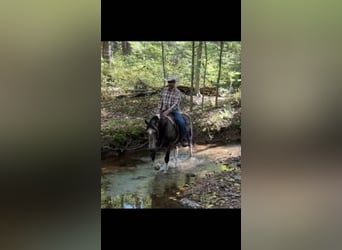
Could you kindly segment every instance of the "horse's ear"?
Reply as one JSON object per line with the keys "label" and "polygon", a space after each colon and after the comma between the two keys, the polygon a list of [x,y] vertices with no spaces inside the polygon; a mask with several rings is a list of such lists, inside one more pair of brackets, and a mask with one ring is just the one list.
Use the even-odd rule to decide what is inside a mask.
{"label": "horse's ear", "polygon": [[148,126],[149,124],[149,123],[145,118],[145,122]]}

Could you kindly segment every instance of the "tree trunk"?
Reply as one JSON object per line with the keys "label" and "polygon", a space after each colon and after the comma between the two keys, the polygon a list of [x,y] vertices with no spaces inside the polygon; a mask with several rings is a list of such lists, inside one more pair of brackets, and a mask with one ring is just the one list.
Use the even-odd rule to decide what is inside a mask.
{"label": "tree trunk", "polygon": [[126,51],[126,45],[124,41],[122,41],[121,44],[122,50],[122,54],[125,55]]}
{"label": "tree trunk", "polygon": [[109,43],[108,41],[104,41],[103,43],[102,41],[102,56],[104,60],[108,63],[110,62],[111,55],[111,51],[110,48]]}
{"label": "tree trunk", "polygon": [[[207,65],[208,60],[207,57],[207,45],[205,41],[204,43],[205,59],[204,74],[203,84],[203,88],[205,88],[206,77]],[[204,109],[204,94],[202,94],[202,112]]]}
{"label": "tree trunk", "polygon": [[223,45],[223,41],[221,41],[220,44],[220,48],[219,63],[219,69],[217,82],[216,87],[216,91],[215,104],[216,109],[218,105],[218,103],[219,85],[220,81],[221,69],[222,57]]}
{"label": "tree trunk", "polygon": [[132,48],[130,43],[129,42],[125,42],[127,43],[127,54],[130,55],[131,55],[132,51]]}
{"label": "tree trunk", "polygon": [[121,209],[122,208],[124,208],[124,195],[121,195],[120,200]]}
{"label": "tree trunk", "polygon": [[199,90],[200,76],[201,61],[202,55],[202,46],[203,42],[201,40],[197,48],[197,59],[196,66],[195,83],[195,94],[198,95],[200,94]]}
{"label": "tree trunk", "polygon": [[130,55],[131,53],[131,47],[129,42],[127,41],[123,41],[121,42],[122,44],[122,51],[123,55]]}
{"label": "tree trunk", "polygon": [[163,72],[163,76],[164,88],[166,85],[166,79],[165,81],[166,77],[165,64],[165,59],[164,44],[162,40],[161,44],[162,48],[162,60]]}
{"label": "tree trunk", "polygon": [[117,41],[112,41],[112,49],[113,53],[116,53],[119,49],[119,45]]}
{"label": "tree trunk", "polygon": [[193,105],[193,88],[194,72],[194,65],[195,49],[195,43],[193,40],[192,45],[192,58],[191,75],[191,80],[190,97],[190,112],[192,111]]}

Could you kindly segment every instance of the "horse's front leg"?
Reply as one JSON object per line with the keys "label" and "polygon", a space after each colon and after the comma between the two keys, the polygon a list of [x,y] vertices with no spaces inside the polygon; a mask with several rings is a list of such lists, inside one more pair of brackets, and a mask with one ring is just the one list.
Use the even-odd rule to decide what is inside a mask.
{"label": "horse's front leg", "polygon": [[165,174],[168,170],[168,166],[170,154],[170,147],[168,147],[166,153],[164,160],[165,160],[165,165],[163,169],[160,169],[164,171]]}
{"label": "horse's front leg", "polygon": [[152,150],[150,150],[150,156],[152,160],[152,164],[154,169],[157,170],[161,169],[160,168],[160,166],[158,166],[155,162],[156,150],[154,149]]}
{"label": "horse's front leg", "polygon": [[192,141],[190,141],[189,146],[189,158],[193,157],[193,146]]}

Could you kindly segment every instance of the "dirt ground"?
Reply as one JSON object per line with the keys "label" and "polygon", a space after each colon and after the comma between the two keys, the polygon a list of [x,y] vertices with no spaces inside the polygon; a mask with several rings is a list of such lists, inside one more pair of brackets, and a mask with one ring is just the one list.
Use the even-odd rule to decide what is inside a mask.
{"label": "dirt ground", "polygon": [[185,184],[183,188],[180,188],[176,194],[176,198],[183,207],[196,208],[241,208],[241,145],[233,145],[226,147],[215,147],[217,146],[212,144],[203,146],[197,145],[194,149],[194,153],[197,155],[204,155],[209,156],[214,159],[216,163],[222,164],[222,171],[207,173],[201,176],[194,176],[193,180],[189,184]]}

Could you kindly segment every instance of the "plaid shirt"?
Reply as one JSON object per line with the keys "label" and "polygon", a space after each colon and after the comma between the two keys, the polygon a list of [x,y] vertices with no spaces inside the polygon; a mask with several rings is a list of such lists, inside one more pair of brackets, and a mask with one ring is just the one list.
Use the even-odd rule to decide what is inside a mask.
{"label": "plaid shirt", "polygon": [[181,100],[182,94],[182,92],[178,89],[175,87],[172,91],[171,89],[170,91],[168,87],[165,87],[162,91],[160,101],[158,107],[158,111],[161,112],[169,109],[171,112],[176,111],[180,111],[180,109],[179,105]]}

